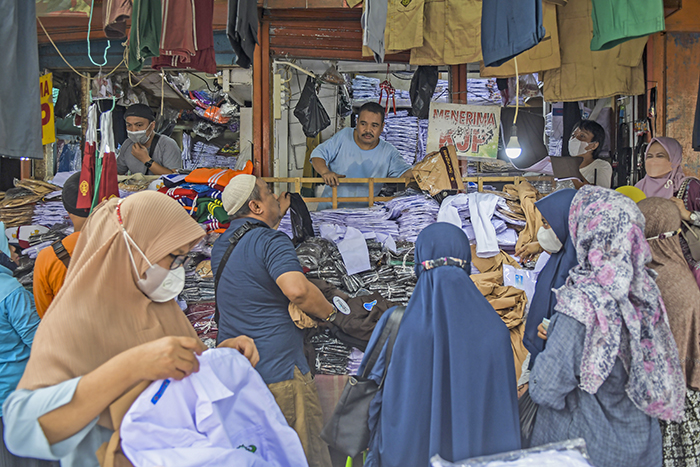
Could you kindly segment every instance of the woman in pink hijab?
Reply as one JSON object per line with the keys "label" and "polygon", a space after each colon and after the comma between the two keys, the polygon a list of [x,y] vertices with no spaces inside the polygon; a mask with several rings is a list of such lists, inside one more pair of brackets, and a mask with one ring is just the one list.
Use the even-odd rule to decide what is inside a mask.
{"label": "woman in pink hijab", "polygon": [[[679,209],[682,219],[688,223],[700,226],[700,180],[684,176],[682,168],[682,147],[678,141],[669,137],[655,137],[651,142],[647,149],[645,157],[645,167],[647,175],[634,186],[639,188],[649,197],[659,197],[669,199],[674,202]],[[684,256],[700,287],[700,261],[696,261],[692,256],[685,238],[681,235],[680,240]],[[682,229],[687,230],[685,224]]]}

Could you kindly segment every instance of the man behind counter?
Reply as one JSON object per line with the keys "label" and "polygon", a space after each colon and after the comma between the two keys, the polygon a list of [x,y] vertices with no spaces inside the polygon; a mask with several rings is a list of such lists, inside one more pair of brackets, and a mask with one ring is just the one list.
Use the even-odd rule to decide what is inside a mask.
{"label": "man behind counter", "polygon": [[[327,187],[323,191],[322,197],[331,197],[332,187],[338,185],[338,197],[368,197],[368,188],[366,184],[338,184],[338,178],[412,178],[411,166],[403,160],[399,152],[392,144],[379,139],[384,127],[384,108],[375,102],[368,102],[360,108],[356,129],[345,128],[314,149],[310,157],[314,169],[322,176]],[[368,203],[339,203],[339,207],[366,207]],[[319,203],[318,210],[331,208],[331,203]],[[375,184],[375,197],[382,188],[382,184]]]}
{"label": "man behind counter", "polygon": [[161,175],[173,173],[182,166],[181,150],[173,139],[155,132],[155,118],[150,108],[143,104],[134,104],[127,108],[124,116],[126,123],[128,138],[120,148],[117,160],[117,172],[121,175],[131,172],[132,174],[139,173],[146,175]]}

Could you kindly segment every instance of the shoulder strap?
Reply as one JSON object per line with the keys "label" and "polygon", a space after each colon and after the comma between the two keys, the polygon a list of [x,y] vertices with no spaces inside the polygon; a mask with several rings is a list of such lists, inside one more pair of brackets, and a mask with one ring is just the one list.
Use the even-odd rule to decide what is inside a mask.
{"label": "shoulder strap", "polygon": [[397,333],[406,308],[405,306],[399,306],[393,311],[386,324],[378,340],[371,353],[367,364],[365,367],[362,377],[365,378],[369,376],[387,340],[389,340],[389,344],[387,349],[385,369],[382,379],[382,383],[386,375],[386,370],[388,367]]}
{"label": "shoulder strap", "polygon": [[682,182],[676,194],[676,198],[683,199],[688,188],[689,184],[692,179],[693,178],[687,178],[682,181]]}
{"label": "shoulder strap", "polygon": [[67,268],[69,267],[71,256],[65,248],[61,240],[57,240],[51,244],[51,248],[52,247],[57,257],[65,266]]}
{"label": "shoulder strap", "polygon": [[157,133],[155,133],[150,147],[149,148],[149,156],[152,160],[157,145],[161,135]]}
{"label": "shoulder strap", "polygon": [[219,314],[217,298],[218,285],[224,269],[233,251],[236,246],[246,233],[256,228],[267,226],[257,223],[246,222],[245,224],[237,229],[229,239],[229,245],[226,250],[218,267],[215,277],[215,311],[214,320],[218,325],[219,319]]}

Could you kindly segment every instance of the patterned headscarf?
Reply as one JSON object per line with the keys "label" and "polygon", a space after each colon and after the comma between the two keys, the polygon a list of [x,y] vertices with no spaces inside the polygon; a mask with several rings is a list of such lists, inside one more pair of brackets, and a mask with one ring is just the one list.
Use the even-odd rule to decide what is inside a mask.
{"label": "patterned headscarf", "polygon": [[685,385],[676,345],[671,332],[663,302],[651,271],[645,267],[652,259],[651,251],[645,239],[645,219],[635,203],[624,195],[608,189],[588,185],[581,188],[573,200],[569,215],[569,230],[577,253],[578,265],[571,270],[566,285],[557,290],[557,302],[556,311],[577,320],[587,328],[581,364],[581,389],[593,395],[612,372],[616,358],[620,358],[629,376],[626,392],[636,406],[651,417],[681,422],[684,413]]}

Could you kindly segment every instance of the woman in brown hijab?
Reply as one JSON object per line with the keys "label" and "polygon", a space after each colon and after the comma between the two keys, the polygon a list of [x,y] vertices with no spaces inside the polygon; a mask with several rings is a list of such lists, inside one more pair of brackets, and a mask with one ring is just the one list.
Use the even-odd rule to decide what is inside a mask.
{"label": "woman in brown hijab", "polygon": [[[74,251],[64,286],[50,306],[37,331],[29,361],[17,389],[4,403],[5,436],[9,450],[17,454],[61,461],[62,466],[98,466],[96,451],[111,438],[120,421],[114,402],[138,386],[144,388],[150,381],[167,378],[181,379],[198,370],[197,357],[206,349],[174,299],[181,290],[184,282],[183,257],[204,235],[204,231],[177,202],[160,193],[147,191],[135,194],[123,200],[113,199],[103,204],[89,217]],[[257,364],[257,352],[251,339],[242,336],[221,344],[238,349]]]}
{"label": "woman in brown hijab", "polygon": [[678,348],[680,360],[687,383],[685,414],[682,423],[677,423],[660,421],[663,433],[663,454],[665,466],[694,465],[700,460],[700,440],[697,435],[700,429],[700,291],[684,257],[678,237],[681,225],[681,214],[672,201],[663,198],[653,197],[638,202],[638,206],[646,218],[645,234],[653,255],[653,262],[649,265],[659,274],[656,280],[666,307],[669,323]]}

